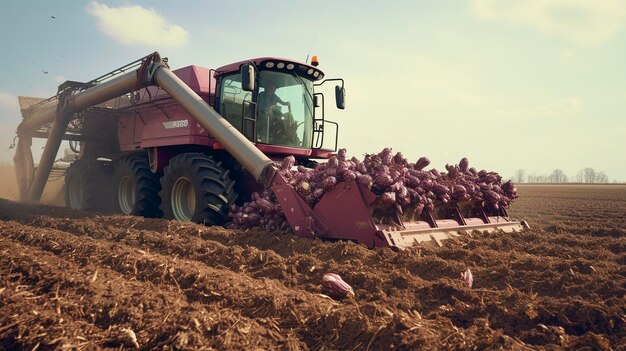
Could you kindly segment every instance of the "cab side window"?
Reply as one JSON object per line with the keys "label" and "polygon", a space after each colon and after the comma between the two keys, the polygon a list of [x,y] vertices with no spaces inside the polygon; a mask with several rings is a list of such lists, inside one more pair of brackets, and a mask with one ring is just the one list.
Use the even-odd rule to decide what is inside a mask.
{"label": "cab side window", "polygon": [[221,97],[220,108],[221,115],[231,124],[242,133],[243,116],[250,107],[250,102],[252,99],[251,93],[243,90],[242,87],[240,74],[235,74],[224,77],[222,81],[220,96]]}

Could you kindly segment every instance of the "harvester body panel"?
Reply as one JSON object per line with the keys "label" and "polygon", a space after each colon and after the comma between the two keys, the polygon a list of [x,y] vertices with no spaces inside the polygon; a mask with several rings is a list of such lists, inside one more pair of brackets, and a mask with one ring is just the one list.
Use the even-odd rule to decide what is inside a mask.
{"label": "harvester body panel", "polygon": [[[209,137],[207,131],[179,104],[160,87],[150,86],[136,92],[132,102],[129,98],[119,98],[116,104],[119,115],[118,138],[121,152],[129,152],[152,147],[160,147],[180,145],[191,145],[210,146],[216,141]],[[171,71],[189,87],[189,88],[204,99],[207,103],[211,103],[215,87],[215,80],[212,73],[208,68],[197,66],[189,66]]]}

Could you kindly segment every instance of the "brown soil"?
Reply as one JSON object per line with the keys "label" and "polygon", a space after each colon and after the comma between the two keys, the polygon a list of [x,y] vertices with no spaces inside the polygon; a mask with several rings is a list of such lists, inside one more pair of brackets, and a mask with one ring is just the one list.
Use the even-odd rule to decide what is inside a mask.
{"label": "brown soil", "polygon": [[[54,207],[25,205],[0,199],[0,349],[120,349],[127,348],[179,350],[303,349],[328,350],[504,349],[509,350],[554,349],[605,350],[626,348],[626,186],[523,186],[511,213],[530,222],[532,229],[518,234],[478,234],[447,242],[443,248],[418,248],[397,252],[387,249],[369,250],[357,244],[303,239],[282,233],[230,230],[179,222],[123,216],[109,216]],[[327,272],[339,273],[354,289],[357,298],[338,302],[320,294],[320,277]],[[465,288],[459,276],[468,267],[474,274],[474,288]],[[131,329],[136,337],[136,343],[129,335]]]}

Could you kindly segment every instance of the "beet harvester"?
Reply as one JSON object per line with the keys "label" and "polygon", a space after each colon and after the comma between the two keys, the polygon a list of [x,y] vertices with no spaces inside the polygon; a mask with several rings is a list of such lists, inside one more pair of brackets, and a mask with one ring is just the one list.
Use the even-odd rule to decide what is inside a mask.
{"label": "beet harvester", "polygon": [[[67,168],[65,178],[65,199],[69,208],[111,210],[119,213],[219,225],[226,223],[231,205],[249,200],[253,192],[269,188],[273,191],[294,233],[299,236],[351,240],[373,247],[408,247],[421,242],[437,243],[462,231],[483,230],[520,231],[526,223],[511,220],[504,208],[487,210],[479,206],[455,203],[421,213],[420,218],[400,219],[392,224],[380,222],[372,205],[377,197],[368,188],[354,181],[338,183],[313,207],[309,206],[283,177],[276,164],[286,156],[294,156],[298,165],[309,166],[317,160],[330,159],[337,149],[338,124],[324,118],[324,94],[315,90],[324,83],[335,82],[335,100],[337,108],[344,109],[345,93],[343,79],[325,79],[315,60],[310,64],[272,57],[257,58],[234,63],[215,69],[190,66],[171,71],[165,59],[154,53],[86,83],[68,81],[60,85],[56,95],[48,99],[20,97],[23,119],[19,126],[15,162],[21,196],[26,201],[36,202],[40,199],[62,140],[68,140],[79,156]],[[33,138],[47,138],[41,160],[35,169],[30,147]],[[273,94],[278,88],[281,98]]]}

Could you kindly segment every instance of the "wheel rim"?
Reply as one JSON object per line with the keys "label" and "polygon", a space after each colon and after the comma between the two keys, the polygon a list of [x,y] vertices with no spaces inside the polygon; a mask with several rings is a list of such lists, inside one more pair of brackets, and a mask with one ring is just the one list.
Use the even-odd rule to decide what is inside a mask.
{"label": "wheel rim", "polygon": [[171,200],[171,205],[173,213],[175,219],[181,221],[191,221],[194,211],[195,213],[196,202],[195,191],[193,186],[189,179],[185,177],[180,177],[175,182],[172,189]]}
{"label": "wheel rim", "polygon": [[126,176],[121,179],[118,189],[118,198],[120,210],[125,214],[131,214],[133,210],[135,203],[135,186],[134,182],[130,176]]}
{"label": "wheel rim", "polygon": [[70,208],[75,209],[82,209],[83,201],[83,195],[81,189],[81,182],[78,180],[74,180],[69,182],[69,190],[68,188],[69,196],[69,202]]}

